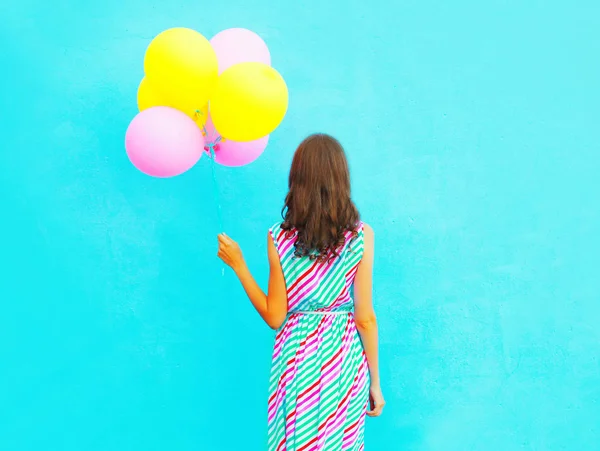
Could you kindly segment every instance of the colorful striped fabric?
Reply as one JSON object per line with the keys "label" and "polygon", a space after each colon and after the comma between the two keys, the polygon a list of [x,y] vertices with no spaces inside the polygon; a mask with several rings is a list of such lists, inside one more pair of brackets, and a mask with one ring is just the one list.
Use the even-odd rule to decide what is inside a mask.
{"label": "colorful striped fabric", "polygon": [[282,230],[280,224],[275,224],[270,232],[280,257],[287,287],[289,315],[286,321],[277,333],[274,347],[268,407],[268,451],[355,451],[364,449],[364,428],[369,386],[367,361],[354,321],[352,287],[364,248],[364,232],[362,223],[358,229],[358,235],[348,232],[339,258],[327,263],[319,263],[307,257],[299,258],[294,256],[295,235]]}

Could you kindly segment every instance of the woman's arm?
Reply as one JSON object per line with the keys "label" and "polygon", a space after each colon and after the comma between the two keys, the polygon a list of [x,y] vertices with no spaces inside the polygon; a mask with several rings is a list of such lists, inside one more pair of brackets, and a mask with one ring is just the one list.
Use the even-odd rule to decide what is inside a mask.
{"label": "woman's arm", "polygon": [[234,270],[252,304],[266,323],[273,329],[278,329],[284,322],[288,312],[287,294],[283,272],[277,251],[269,233],[268,240],[268,256],[270,271],[269,279],[268,294],[264,293],[253,277],[244,259],[239,245],[224,234],[219,235],[219,249],[218,256],[229,266]]}
{"label": "woman's arm", "polygon": [[378,342],[378,328],[372,300],[372,282],[374,255],[374,233],[370,226],[364,224],[364,254],[357,271],[354,286],[355,308],[355,322],[363,344],[369,368],[371,383],[371,408],[368,413],[371,417],[380,415],[385,403],[381,391],[379,369]]}

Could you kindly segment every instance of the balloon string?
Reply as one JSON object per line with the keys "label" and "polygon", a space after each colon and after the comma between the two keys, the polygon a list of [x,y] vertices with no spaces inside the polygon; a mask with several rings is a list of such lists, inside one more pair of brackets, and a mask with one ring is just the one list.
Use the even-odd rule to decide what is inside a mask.
{"label": "balloon string", "polygon": [[[214,147],[216,144],[216,142],[211,142],[207,144],[209,149],[210,157],[212,161],[211,165],[213,184],[214,197],[217,208],[217,216],[219,229],[219,233],[223,233],[223,221],[221,205],[217,178],[216,171],[216,156]],[[226,275],[225,274],[225,270],[223,266],[222,271],[222,276]]]}
{"label": "balloon string", "polygon": [[[217,208],[217,216],[219,231],[219,233],[224,233],[222,212],[216,170],[216,157],[215,148],[222,140],[222,136],[217,136],[214,140],[209,137],[204,123],[202,125],[203,134],[207,140],[205,150],[208,151],[211,162],[212,181],[214,197]],[[196,118],[197,120],[199,115],[203,115],[202,111],[196,110]],[[222,271],[222,276],[224,276],[225,270],[223,266]]]}
{"label": "balloon string", "polygon": [[[217,207],[217,217],[219,230],[219,234],[224,232],[223,221],[221,205],[219,193],[218,182],[216,172],[216,157],[215,148],[218,148],[218,143],[222,141],[222,137],[218,135],[214,140],[209,136],[204,121],[201,121],[202,127],[203,135],[207,141],[204,149],[208,151],[210,159],[212,160],[211,165],[211,170],[212,174],[214,199]],[[200,116],[204,116],[203,112],[199,110],[195,110],[195,118],[196,123],[200,120]],[[225,273],[224,267],[222,269],[222,277]]]}
{"label": "balloon string", "polygon": [[219,230],[219,233],[223,233],[223,222],[221,205],[220,200],[218,184],[216,172],[216,156],[214,148],[215,143],[210,143],[208,144],[210,155],[212,162],[211,166],[213,182],[213,187],[215,200],[217,207],[217,214]]}

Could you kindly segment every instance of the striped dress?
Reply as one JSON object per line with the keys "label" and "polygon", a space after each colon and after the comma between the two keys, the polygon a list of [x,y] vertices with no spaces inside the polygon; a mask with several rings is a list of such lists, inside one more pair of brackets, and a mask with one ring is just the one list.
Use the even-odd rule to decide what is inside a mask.
{"label": "striped dress", "polygon": [[294,256],[295,235],[282,230],[280,222],[269,230],[279,254],[287,287],[289,317],[277,332],[273,353],[268,406],[268,451],[355,451],[364,449],[364,425],[368,401],[369,381],[368,367],[363,347],[354,322],[352,288],[364,247],[364,226],[360,224],[357,235],[348,231],[340,257],[331,262],[321,263],[307,257],[299,258]]}

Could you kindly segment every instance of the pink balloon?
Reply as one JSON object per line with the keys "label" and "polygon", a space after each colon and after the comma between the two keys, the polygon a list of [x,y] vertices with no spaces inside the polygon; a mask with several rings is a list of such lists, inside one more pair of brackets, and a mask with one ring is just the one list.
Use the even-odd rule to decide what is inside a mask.
{"label": "pink balloon", "polygon": [[[269,135],[257,140],[245,142],[239,142],[228,140],[220,141],[214,144],[215,160],[218,163],[225,166],[234,167],[244,166],[253,162],[261,155],[267,146],[269,139]],[[209,114],[205,127],[207,134],[206,139],[206,143],[215,142],[220,135],[216,130]],[[205,150],[208,154],[210,149],[207,144]]]}
{"label": "pink balloon", "polygon": [[185,114],[173,108],[160,106],[147,109],[139,113],[131,122],[126,132],[125,145],[128,157],[136,168],[148,175],[156,177],[170,177],[178,175],[188,170],[197,163],[203,153],[204,147],[204,137],[194,121]]}
{"label": "pink balloon", "polygon": [[265,42],[255,33],[249,30],[241,28],[232,28],[220,32],[211,39],[210,41],[218,57],[219,73],[221,73],[228,68],[233,65],[244,62],[259,62],[267,65],[271,65],[271,59],[269,50]]}

